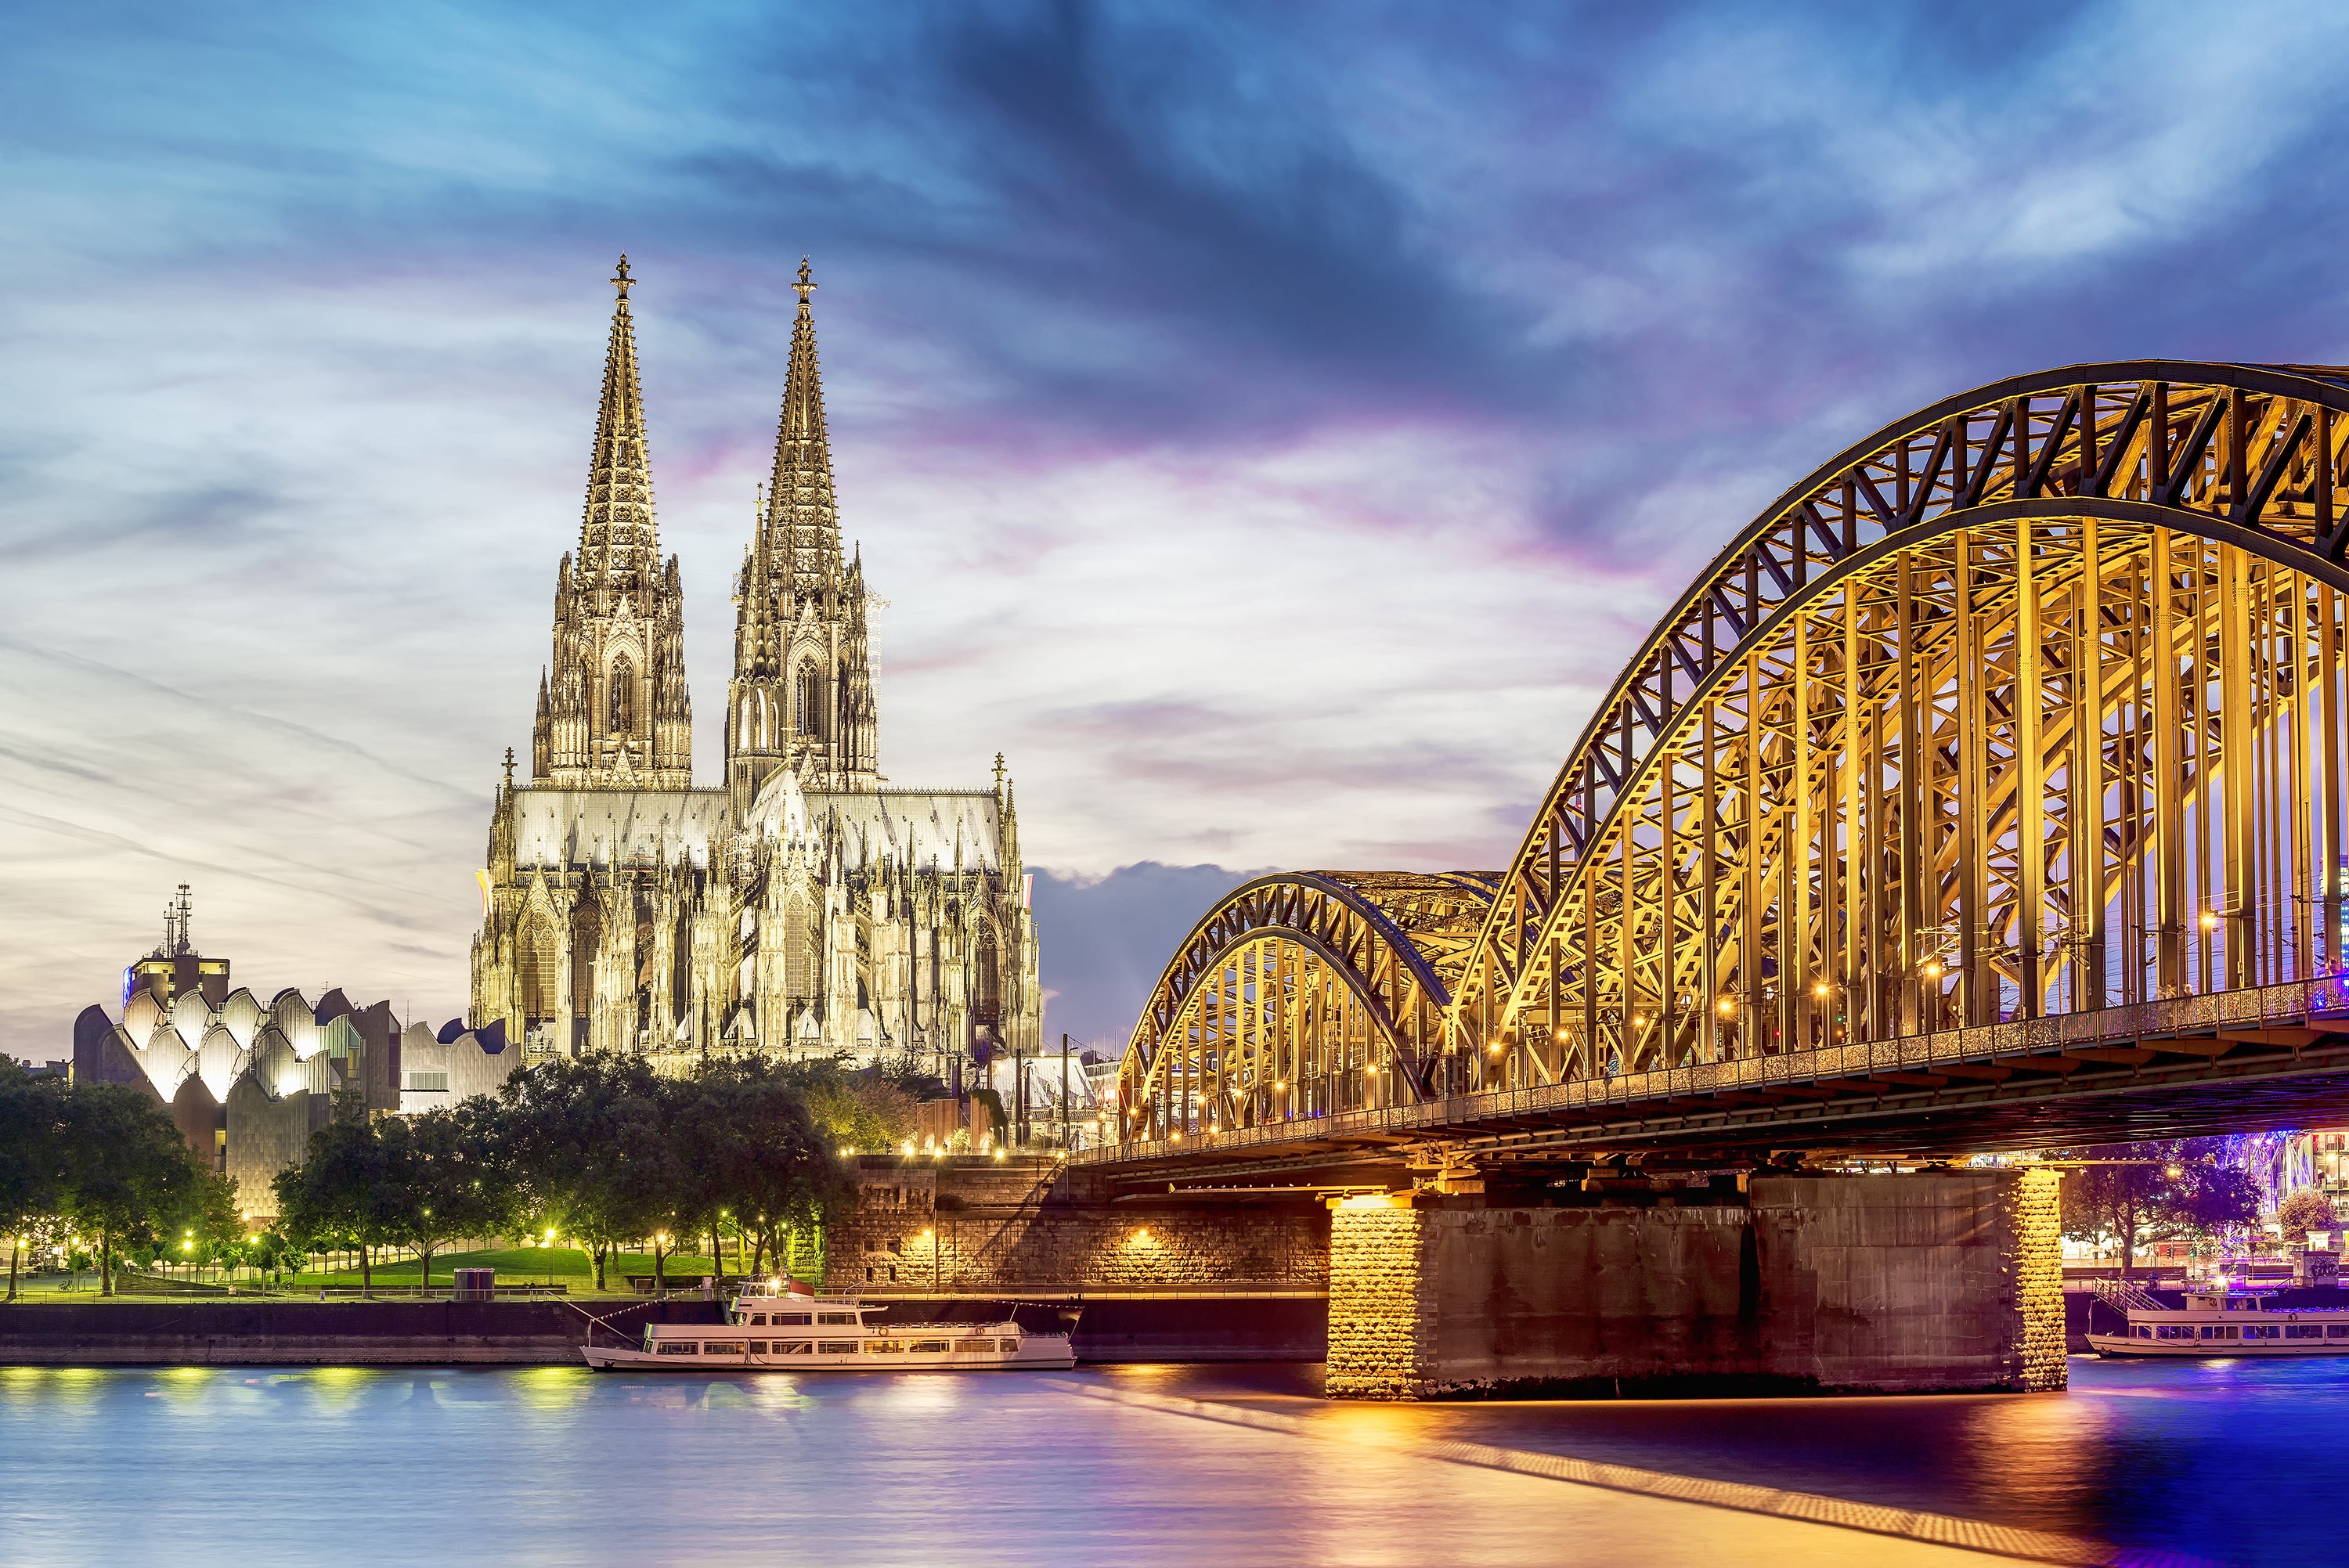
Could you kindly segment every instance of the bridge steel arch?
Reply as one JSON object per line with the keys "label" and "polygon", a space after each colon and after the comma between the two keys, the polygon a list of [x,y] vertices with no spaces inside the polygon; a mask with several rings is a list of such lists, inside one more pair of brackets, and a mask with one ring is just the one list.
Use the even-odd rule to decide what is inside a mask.
{"label": "bridge steel arch", "polygon": [[1964,394],[1889,427],[1809,475],[1742,532],[1661,621],[1590,720],[1517,851],[1454,1002],[1445,1074],[1454,1092],[1485,1087],[1500,1063],[1544,1082],[1821,1047],[2329,974],[2342,961],[2344,487],[2349,374],[2338,368],[2142,362],[2052,370]]}
{"label": "bridge steel arch", "polygon": [[1297,991],[1263,944],[1309,954],[1374,1016],[1403,1095],[1423,1101],[1801,1052],[2333,975],[2343,969],[2349,731],[2343,665],[2349,634],[2349,369],[2161,361],[2070,366],[1980,387],[1893,423],[1812,472],[1741,531],[1663,617],[1590,719],[1497,885],[1451,912],[1444,973],[1354,879],[1317,872],[1251,882],[1200,923],[1155,989],[1126,1057],[1126,1139],[1321,1114],[1367,1101],[1283,1105],[1246,1075],[1354,1072],[1287,1022],[1283,1058],[1246,1043]]}
{"label": "bridge steel arch", "polygon": [[1485,919],[1498,874],[1313,872],[1265,876],[1231,892],[1199,921],[1164,969],[1133,1031],[1120,1075],[1120,1122],[1124,1136],[1158,1138],[1420,1102],[1426,1095],[1429,1066],[1440,1053],[1454,985]]}

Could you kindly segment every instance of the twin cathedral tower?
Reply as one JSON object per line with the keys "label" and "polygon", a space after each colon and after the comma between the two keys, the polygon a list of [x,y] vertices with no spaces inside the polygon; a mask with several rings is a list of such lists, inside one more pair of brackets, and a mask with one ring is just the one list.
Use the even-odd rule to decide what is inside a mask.
{"label": "twin cathedral tower", "polygon": [[814,284],[803,262],[771,480],[734,588],[735,646],[726,718],[722,787],[695,788],[678,562],[659,552],[629,293],[634,282],[622,257],[578,550],[557,568],[551,663],[539,684],[529,782],[517,784],[511,752],[491,822],[482,927],[472,946],[471,1024],[502,1023],[535,1056],[596,1049],[698,1055],[715,1049],[914,1059],[936,1071],[962,1055],[1038,1049],[1041,995],[1013,801],[999,764],[992,789],[892,789],[880,773],[862,555],[843,552],[810,302]]}

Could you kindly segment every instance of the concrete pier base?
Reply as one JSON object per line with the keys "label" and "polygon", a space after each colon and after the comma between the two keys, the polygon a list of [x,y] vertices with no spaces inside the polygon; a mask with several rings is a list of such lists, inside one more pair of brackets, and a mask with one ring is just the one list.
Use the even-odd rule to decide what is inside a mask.
{"label": "concrete pier base", "polygon": [[1347,1201],[1332,1215],[1327,1388],[1332,1396],[1371,1398],[2061,1389],[2067,1381],[2055,1172],[2033,1169],[1860,1176],[1754,1176],[1741,1193],[1693,1191],[1639,1206],[1490,1206],[1479,1196]]}

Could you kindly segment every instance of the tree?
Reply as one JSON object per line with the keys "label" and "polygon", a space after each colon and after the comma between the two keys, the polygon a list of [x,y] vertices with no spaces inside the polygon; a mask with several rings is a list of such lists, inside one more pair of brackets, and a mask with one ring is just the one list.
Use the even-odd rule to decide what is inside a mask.
{"label": "tree", "polygon": [[678,1089],[671,1127],[688,1178],[687,1207],[698,1217],[728,1212],[755,1242],[761,1260],[771,1252],[780,1255],[779,1236],[788,1229],[814,1226],[853,1197],[852,1179],[834,1153],[833,1136],[820,1126],[789,1068],[756,1059],[712,1061]]}
{"label": "tree", "polygon": [[833,1147],[887,1148],[911,1135],[915,1125],[916,1096],[907,1088],[908,1076],[852,1069],[843,1057],[779,1064],[771,1068],[778,1079],[795,1091],[805,1103],[816,1126]]}
{"label": "tree", "polygon": [[2283,1239],[2288,1243],[2305,1247],[2309,1232],[2315,1230],[2330,1232],[2337,1228],[2330,1200],[2322,1191],[2313,1188],[2300,1188],[2288,1194],[2279,1205],[2278,1217]]}
{"label": "tree", "polygon": [[398,1229],[398,1207],[385,1142],[358,1090],[348,1090],[337,1096],[333,1118],[312,1134],[303,1163],[279,1172],[273,1181],[282,1221],[297,1235],[316,1240],[330,1240],[355,1246],[359,1252],[363,1294],[371,1293],[371,1250],[394,1238]]}
{"label": "tree", "polygon": [[2133,1274],[2135,1254],[2143,1243],[2208,1232],[2225,1225],[2253,1223],[2258,1218],[2258,1191],[2250,1175],[2230,1159],[2226,1139],[2147,1141],[2050,1152],[2055,1158],[2083,1161],[2061,1184],[2064,1233],[2082,1240],[2117,1239],[2122,1253],[2124,1278]]}
{"label": "tree", "polygon": [[667,1088],[641,1057],[602,1052],[574,1060],[551,1062],[509,1078],[500,1088],[496,1110],[500,1166],[521,1206],[549,1219],[588,1249],[596,1289],[605,1289],[607,1260],[615,1246],[673,1226],[680,1203],[683,1170],[667,1130]]}
{"label": "tree", "polygon": [[11,1249],[6,1300],[13,1302],[18,1297],[22,1248],[27,1233],[57,1212],[61,1196],[63,1083],[53,1077],[32,1075],[12,1058],[0,1056],[0,1226],[5,1226]]}
{"label": "tree", "polygon": [[420,1257],[419,1284],[429,1287],[432,1254],[453,1239],[487,1235],[504,1227],[512,1209],[511,1188],[502,1163],[493,1158],[498,1119],[494,1106],[485,1099],[469,1099],[451,1109],[433,1109],[414,1118],[384,1122],[378,1132],[384,1153],[384,1210],[389,1239],[417,1248]]}
{"label": "tree", "polygon": [[60,1181],[62,1206],[79,1229],[96,1239],[102,1295],[113,1294],[113,1258],[123,1246],[153,1240],[194,1216],[204,1201],[204,1171],[169,1116],[151,1097],[129,1085],[75,1084],[62,1095]]}

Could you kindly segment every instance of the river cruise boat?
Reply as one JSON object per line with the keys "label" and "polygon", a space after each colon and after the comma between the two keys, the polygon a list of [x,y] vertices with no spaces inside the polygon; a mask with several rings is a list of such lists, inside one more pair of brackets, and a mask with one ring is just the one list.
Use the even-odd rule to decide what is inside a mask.
{"label": "river cruise boat", "polygon": [[586,1362],[596,1370],[704,1372],[739,1370],[884,1372],[903,1370],[1068,1369],[1075,1364],[1071,1335],[1029,1333],[1009,1320],[986,1324],[872,1325],[866,1317],[885,1309],[859,1304],[854,1298],[789,1294],[738,1296],[721,1324],[647,1323],[641,1346],[583,1346]]}
{"label": "river cruise boat", "polygon": [[2269,1295],[2189,1289],[2180,1308],[2166,1307],[2141,1288],[2127,1286],[2102,1293],[2107,1302],[2127,1313],[2127,1328],[2120,1334],[2088,1334],[2089,1346],[2102,1356],[2195,1357],[2291,1357],[2349,1353],[2349,1303],[2338,1308],[2275,1308]]}

